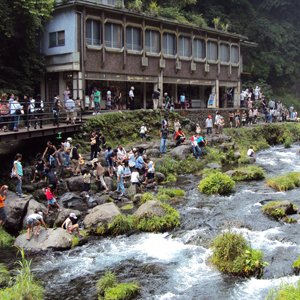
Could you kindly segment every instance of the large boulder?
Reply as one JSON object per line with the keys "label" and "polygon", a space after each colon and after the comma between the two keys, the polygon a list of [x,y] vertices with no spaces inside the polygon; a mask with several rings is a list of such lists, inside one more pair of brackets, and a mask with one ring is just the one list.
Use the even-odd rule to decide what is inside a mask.
{"label": "large boulder", "polygon": [[98,205],[105,204],[103,203],[111,202],[112,199],[111,198],[108,194],[102,194],[99,193],[86,197],[87,204],[89,208],[92,208]]}
{"label": "large boulder", "polygon": [[158,201],[154,200],[150,200],[140,206],[134,214],[136,216],[139,218],[147,218],[150,216],[156,216],[161,217],[165,215],[166,214],[165,210],[162,206],[162,203]]}
{"label": "large boulder", "polygon": [[90,212],[84,219],[83,223],[84,223],[85,228],[88,228],[100,226],[107,224],[113,220],[115,216],[121,214],[120,209],[113,203],[104,203],[106,204],[99,205],[93,208]]}
{"label": "large boulder", "polygon": [[149,157],[154,158],[159,158],[161,155],[160,151],[158,150],[160,149],[155,149],[151,148],[153,149],[149,149],[146,151],[146,155]]}
{"label": "large boulder", "polygon": [[[28,203],[26,214],[24,218],[23,219],[23,228],[27,228],[26,221],[27,217],[32,214],[35,213],[36,210],[44,212],[46,211],[46,205],[40,203],[33,199],[30,199]],[[46,219],[45,222],[49,225],[50,225],[47,221]],[[47,203],[45,200],[45,204]]]}
{"label": "large boulder", "polygon": [[83,176],[76,176],[66,179],[66,181],[68,188],[71,192],[79,191],[83,191],[84,187],[84,185]]}
{"label": "large boulder", "polygon": [[54,226],[59,227],[61,226],[64,221],[65,221],[68,216],[69,218],[70,213],[75,213],[75,214],[79,220],[82,214],[80,211],[71,209],[66,209],[62,208],[54,222]]}
{"label": "large boulder", "polygon": [[10,233],[16,232],[20,230],[22,227],[22,221],[23,217],[26,213],[28,204],[31,199],[33,199],[31,195],[23,198],[18,197],[15,193],[8,191],[5,203],[5,211],[7,216],[7,220],[5,224],[5,226]]}
{"label": "large boulder", "polygon": [[186,159],[190,154],[192,150],[190,145],[181,145],[177,147],[176,147],[170,151],[170,155],[174,158],[182,159]]}
{"label": "large boulder", "polygon": [[165,179],[165,175],[164,174],[159,172],[155,172],[155,178],[159,184],[160,183],[163,182]]}
{"label": "large boulder", "polygon": [[30,241],[26,241],[26,233],[19,235],[16,239],[14,245],[17,247],[22,248],[26,251],[35,252],[49,250],[60,250],[69,249],[72,244],[72,236],[65,230],[61,228],[51,229],[44,229],[42,228],[39,236],[36,237],[32,236]]}
{"label": "large boulder", "polygon": [[63,207],[81,211],[83,211],[87,210],[88,207],[86,201],[79,196],[74,193],[70,192],[69,192],[61,196],[60,200],[63,205]]}
{"label": "large boulder", "polygon": [[104,180],[107,186],[110,191],[115,190],[117,187],[115,183],[111,177],[104,177]]}

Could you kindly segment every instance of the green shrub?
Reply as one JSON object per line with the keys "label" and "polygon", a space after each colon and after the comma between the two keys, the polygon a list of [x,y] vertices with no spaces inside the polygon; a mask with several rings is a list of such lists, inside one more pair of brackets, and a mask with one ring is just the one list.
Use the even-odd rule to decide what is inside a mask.
{"label": "green shrub", "polygon": [[299,300],[300,298],[300,281],[296,282],[298,283],[292,284],[282,284],[278,290],[274,289],[269,292],[266,298],[266,300]]}
{"label": "green shrub", "polygon": [[129,300],[135,298],[139,292],[140,286],[136,283],[120,283],[113,287],[107,288],[105,291],[104,299],[107,300]]}
{"label": "green shrub", "polygon": [[0,247],[8,247],[12,246],[12,245],[14,242],[14,238],[8,233],[2,228],[4,227],[0,227]]}
{"label": "green shrub", "polygon": [[233,174],[232,179],[236,181],[242,181],[259,180],[264,178],[265,176],[264,171],[261,167],[250,165],[252,166],[243,167],[236,169],[235,169]]}
{"label": "green shrub", "polygon": [[171,174],[167,174],[166,178],[164,182],[166,185],[166,183],[175,182],[177,181],[177,177],[175,175]]}
{"label": "green shrub", "polygon": [[292,172],[290,173],[285,174],[287,175],[278,176],[271,178],[270,178],[266,181],[267,185],[278,191],[285,191],[293,189],[300,186],[300,172]]}
{"label": "green shrub", "polygon": [[108,224],[108,231],[113,235],[118,235],[127,233],[132,230],[134,226],[133,223],[133,217],[131,216],[126,216],[121,214],[116,216],[115,216],[112,222]]}
{"label": "green shrub", "polygon": [[21,259],[18,263],[19,267],[17,271],[19,271],[15,279],[13,286],[0,290],[0,300],[14,300],[18,299],[42,300],[44,297],[44,289],[34,278],[30,269],[31,261],[26,260],[25,255],[23,250],[21,250]]}
{"label": "green shrub", "polygon": [[149,232],[162,232],[173,229],[174,228],[180,225],[180,216],[178,211],[170,206],[170,205],[163,203],[162,206],[165,211],[165,215],[161,217],[157,216],[149,216],[141,218],[136,218],[135,222],[136,224],[136,228],[139,230]]}
{"label": "green shrub", "polygon": [[154,200],[155,198],[154,194],[150,193],[151,192],[147,192],[143,194],[140,201],[141,204],[146,203],[148,201]]}
{"label": "green shrub", "polygon": [[111,288],[117,285],[117,280],[115,274],[111,272],[106,272],[105,275],[98,280],[96,285],[97,291],[99,295],[104,296],[105,292],[108,288]]}
{"label": "green shrub", "polygon": [[2,263],[0,263],[0,288],[2,287],[6,287],[8,285],[10,278],[10,274],[8,270],[4,264]]}
{"label": "green shrub", "polygon": [[266,264],[262,260],[262,252],[258,250],[251,249],[244,237],[240,234],[230,232],[226,232],[216,237],[212,244],[213,254],[211,260],[214,265],[222,272],[245,277],[248,277],[253,275],[258,276],[262,276],[263,269]]}
{"label": "green shrub", "polygon": [[232,192],[235,186],[235,183],[228,175],[218,172],[217,173],[213,173],[209,175],[200,181],[200,183],[198,187],[202,193],[209,195],[214,194],[227,195]]}
{"label": "green shrub", "polygon": [[172,198],[178,197],[182,197],[185,196],[185,191],[181,189],[165,188],[160,188],[158,192],[158,195],[165,194],[163,195],[167,195]]}

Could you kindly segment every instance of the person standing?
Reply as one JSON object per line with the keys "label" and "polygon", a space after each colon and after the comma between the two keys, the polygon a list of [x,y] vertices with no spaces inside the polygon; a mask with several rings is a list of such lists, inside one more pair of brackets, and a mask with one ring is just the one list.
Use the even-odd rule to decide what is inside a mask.
{"label": "person standing", "polygon": [[153,108],[155,111],[158,107],[158,106],[160,95],[160,90],[158,87],[158,89],[153,91],[152,97],[153,103]]}
{"label": "person standing", "polygon": [[124,168],[121,161],[118,161],[117,176],[117,192],[121,192],[120,196],[119,196],[120,198],[124,195],[125,191],[123,175],[124,171]]}
{"label": "person standing", "polygon": [[161,140],[160,149],[161,154],[165,154],[167,151],[167,139],[169,132],[167,125],[165,125],[165,127],[164,125],[160,131],[160,136]]}
{"label": "person standing", "polygon": [[109,110],[113,109],[112,108],[112,94],[110,89],[108,89],[106,95],[106,108]]}
{"label": "person standing", "polygon": [[211,115],[208,115],[208,116],[205,122],[205,126],[207,131],[207,135],[212,134],[212,131],[213,123]]}
{"label": "person standing", "polygon": [[101,93],[96,86],[94,89],[93,97],[94,105],[94,111],[93,115],[99,114],[100,112],[101,97]]}
{"label": "person standing", "polygon": [[70,97],[70,91],[69,86],[66,86],[66,90],[63,92],[64,106],[65,106],[67,101]]}
{"label": "person standing", "polygon": [[140,129],[140,136],[142,141],[148,137],[146,135],[147,131],[147,126],[146,128],[145,124],[143,124]]}
{"label": "person standing", "polygon": [[79,162],[80,156],[78,150],[80,146],[80,144],[77,144],[72,148],[71,153],[72,171],[74,176],[76,176],[80,175],[81,171],[80,166],[80,160]]}
{"label": "person standing", "polygon": [[15,160],[13,164],[13,172],[17,180],[16,189],[16,194],[21,198],[23,198],[22,186],[23,168],[21,162],[22,158],[22,154],[18,153],[15,157]]}
{"label": "person standing", "polygon": [[0,187],[0,226],[4,225],[5,222],[7,217],[6,216],[5,210],[4,207],[4,201],[5,201],[8,188],[7,184]]}
{"label": "person standing", "polygon": [[165,92],[164,95],[164,109],[167,110],[169,109],[170,102],[170,98],[167,92]]}
{"label": "person standing", "polygon": [[135,98],[134,93],[134,89],[133,85],[130,89],[129,94],[129,106],[130,110],[134,110],[134,96]]}
{"label": "person standing", "polygon": [[74,112],[75,110],[75,102],[72,98],[71,96],[70,98],[66,100],[65,104],[66,114],[67,112],[67,116],[66,120],[68,126],[69,122],[70,120],[71,124],[75,124]]}
{"label": "person standing", "polygon": [[35,104],[35,111],[34,115],[35,119],[34,125],[34,129],[36,129],[39,122],[39,126],[41,130],[42,128],[43,123],[44,105],[44,101],[41,99],[40,95],[37,95],[37,98]]}
{"label": "person standing", "polygon": [[55,98],[54,96],[53,111],[53,126],[55,126],[59,127],[59,118],[60,110],[62,107],[60,99],[58,95]]}
{"label": "person standing", "polygon": [[100,191],[101,185],[104,188],[106,193],[109,191],[107,186],[104,180],[105,169],[101,164],[99,160],[98,163],[95,159],[94,164],[94,173],[96,178],[96,182],[98,182],[99,189]]}
{"label": "person standing", "polygon": [[185,103],[186,101],[185,93],[182,93],[180,96],[180,105],[181,109],[185,109],[186,107]]}
{"label": "person standing", "polygon": [[[14,100],[11,102],[10,107],[10,112],[11,120],[10,129],[14,131],[18,131],[18,128],[20,116],[22,112],[22,107],[18,101],[19,99],[17,95]],[[11,101],[11,100],[12,99],[8,100]]]}

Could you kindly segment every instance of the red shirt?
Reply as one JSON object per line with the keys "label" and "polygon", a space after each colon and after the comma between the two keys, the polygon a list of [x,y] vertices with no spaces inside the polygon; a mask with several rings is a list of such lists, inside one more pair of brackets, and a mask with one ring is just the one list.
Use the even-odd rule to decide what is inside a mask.
{"label": "red shirt", "polygon": [[50,189],[48,187],[45,191],[45,195],[47,200],[51,200],[55,197],[54,196]]}

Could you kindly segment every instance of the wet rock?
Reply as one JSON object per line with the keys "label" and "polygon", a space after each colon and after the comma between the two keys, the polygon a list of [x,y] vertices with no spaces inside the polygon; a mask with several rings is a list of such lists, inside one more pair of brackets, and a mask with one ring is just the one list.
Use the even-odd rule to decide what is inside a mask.
{"label": "wet rock", "polygon": [[137,203],[140,202],[141,198],[142,198],[142,194],[137,194],[135,195],[134,195],[133,199],[133,203]]}
{"label": "wet rock", "polygon": [[66,181],[68,188],[71,192],[78,191],[82,191],[84,188],[84,184],[83,177],[81,176],[75,176],[66,180]]}
{"label": "wet rock", "polygon": [[255,157],[249,157],[249,161],[248,159],[249,164],[255,164],[256,160]]}
{"label": "wet rock", "polygon": [[42,189],[36,189],[33,195],[36,200],[42,203],[45,203],[46,199],[44,192]]}
{"label": "wet rock", "polygon": [[190,145],[181,145],[177,147],[176,147],[170,151],[170,155],[174,158],[182,159],[186,159],[190,154],[192,150]]}
{"label": "wet rock", "polygon": [[264,205],[262,208],[263,213],[268,216],[277,220],[281,219],[288,215],[291,215],[297,213],[297,210],[293,203],[287,200],[282,200],[284,201],[271,201]]}
{"label": "wet rock", "polygon": [[5,203],[5,211],[7,216],[7,220],[5,224],[5,226],[10,233],[19,231],[22,227],[22,220],[26,213],[28,204],[31,199],[33,199],[31,195],[27,196],[24,198],[19,198],[15,193],[8,191]]}
{"label": "wet rock", "polygon": [[150,200],[152,201],[147,201],[146,203],[142,204],[134,214],[136,216],[140,218],[142,218],[152,216],[156,216],[161,217],[165,215],[165,211],[163,207],[161,202],[154,200]]}
{"label": "wet rock", "polygon": [[234,159],[238,160],[241,156],[241,155],[239,151],[235,151],[233,157],[234,155]]}
{"label": "wet rock", "polygon": [[107,194],[102,194],[98,193],[93,195],[92,195],[86,198],[87,203],[89,208],[92,208],[98,205],[105,204],[103,203],[111,202],[112,198]]}
{"label": "wet rock", "polygon": [[159,150],[157,149],[152,149],[154,148],[150,149],[146,151],[146,155],[151,158],[159,158],[160,156],[161,155]]}
{"label": "wet rock", "polygon": [[206,165],[206,168],[213,169],[221,169],[221,165],[217,163],[210,163]]}
{"label": "wet rock", "polygon": [[22,188],[24,192],[26,192],[30,193],[34,192],[35,188],[34,189],[33,185],[28,185],[30,184],[26,185],[22,185]]}
{"label": "wet rock", "polygon": [[106,204],[96,206],[90,211],[88,215],[86,215],[83,222],[86,229],[87,228],[95,227],[99,226],[104,225],[112,221],[114,217],[120,214],[121,214],[120,209],[113,203],[104,203]]}
{"label": "wet rock", "polygon": [[156,179],[158,183],[163,182],[165,179],[165,175],[164,174],[159,172],[155,172],[155,179]]}
{"label": "wet rock", "polygon": [[80,197],[74,193],[70,192],[68,192],[61,197],[60,200],[62,204],[65,208],[69,208],[77,210],[83,211],[87,210],[87,203]]}
{"label": "wet rock", "polygon": [[111,191],[116,189],[116,185],[112,178],[110,177],[104,177],[104,180],[109,190]]}
{"label": "wet rock", "polygon": [[26,233],[23,234],[17,237],[14,245],[17,247],[22,248],[26,251],[35,252],[49,250],[60,250],[69,249],[72,244],[72,236],[65,230],[61,228],[51,229],[44,229],[42,228],[39,236],[36,237],[32,236],[30,241],[26,241]]}
{"label": "wet rock", "polygon": [[71,209],[66,209],[62,208],[54,222],[54,226],[59,227],[61,227],[62,223],[64,222],[67,217],[69,217],[70,213],[75,213],[75,214],[79,220],[82,214],[80,211]]}

